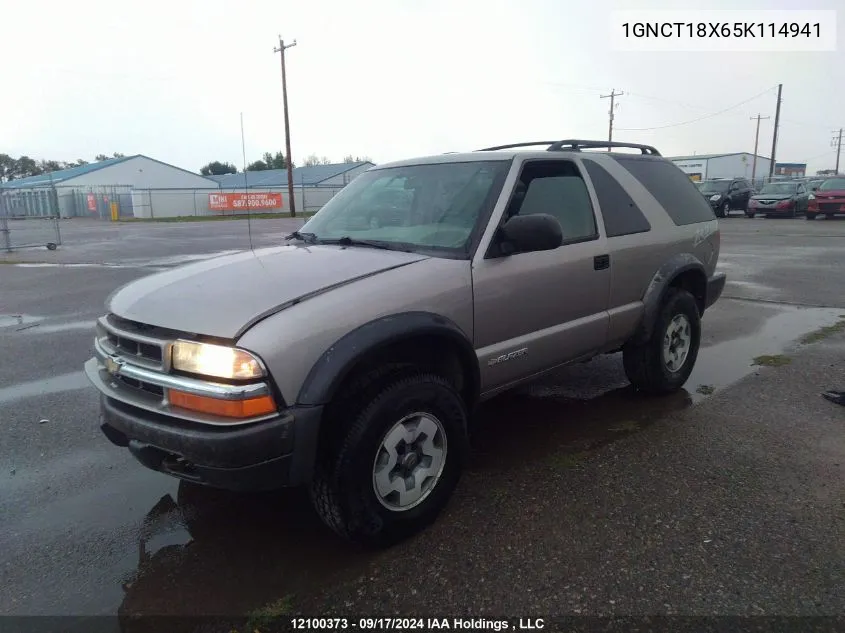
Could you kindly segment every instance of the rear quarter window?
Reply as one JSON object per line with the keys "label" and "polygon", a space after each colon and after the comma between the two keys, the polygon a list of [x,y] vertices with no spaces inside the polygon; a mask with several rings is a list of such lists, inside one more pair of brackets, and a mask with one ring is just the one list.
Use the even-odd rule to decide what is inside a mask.
{"label": "rear quarter window", "polygon": [[630,158],[626,157],[616,157],[617,162],[635,177],[661,205],[676,225],[686,225],[711,221],[716,218],[714,212],[703,196],[685,173],[672,163],[659,158],[645,157]]}
{"label": "rear quarter window", "polygon": [[614,237],[650,231],[651,227],[647,219],[631,197],[612,175],[596,162],[585,158],[583,164],[594,186],[604,222],[607,237]]}

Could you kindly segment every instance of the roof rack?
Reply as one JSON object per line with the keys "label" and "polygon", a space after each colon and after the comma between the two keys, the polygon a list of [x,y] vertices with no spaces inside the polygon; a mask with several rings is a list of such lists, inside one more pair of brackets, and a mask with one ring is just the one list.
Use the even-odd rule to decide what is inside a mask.
{"label": "roof rack", "polygon": [[632,143],[570,139],[565,140],[529,142],[517,143],[485,148],[477,151],[492,151],[542,145],[548,146],[546,151],[579,151],[583,148],[626,148],[639,149],[643,155],[648,155],[661,156],[658,150],[652,146]]}

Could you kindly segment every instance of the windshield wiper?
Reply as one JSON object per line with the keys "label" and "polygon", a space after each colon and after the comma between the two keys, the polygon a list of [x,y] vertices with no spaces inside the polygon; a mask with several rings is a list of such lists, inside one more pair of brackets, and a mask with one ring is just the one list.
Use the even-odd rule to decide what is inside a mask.
{"label": "windshield wiper", "polygon": [[410,248],[406,245],[397,243],[390,243],[378,241],[359,239],[355,239],[348,236],[344,236],[340,238],[321,240],[322,244],[335,244],[343,246],[361,246],[389,250],[397,250],[409,252]]}
{"label": "windshield wiper", "polygon": [[295,231],[284,238],[287,240],[293,239],[297,239],[311,244],[317,244],[317,237],[315,233]]}

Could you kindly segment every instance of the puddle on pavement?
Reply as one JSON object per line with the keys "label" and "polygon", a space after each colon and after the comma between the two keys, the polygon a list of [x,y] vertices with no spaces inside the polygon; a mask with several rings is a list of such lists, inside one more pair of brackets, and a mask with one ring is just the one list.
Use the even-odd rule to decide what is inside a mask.
{"label": "puddle on pavement", "polygon": [[40,317],[31,315],[14,314],[10,315],[6,315],[0,314],[0,329],[9,328],[18,328],[32,325],[44,320],[44,317]]}
{"label": "puddle on pavement", "polygon": [[144,260],[136,259],[124,261],[124,266],[144,266],[175,267],[184,264],[201,261],[233,254],[244,252],[245,249],[232,249],[206,253],[178,255],[166,257]]}
{"label": "puddle on pavement", "polygon": [[4,404],[12,401],[87,388],[91,386],[83,370],[53,377],[21,383],[10,387],[0,388],[0,404]]}
{"label": "puddle on pavement", "polygon": [[761,368],[752,365],[754,358],[765,355],[776,355],[787,351],[805,335],[838,322],[845,311],[841,309],[804,308],[782,305],[767,305],[766,310],[776,310],[755,332],[701,349],[694,370],[682,391],[665,397],[649,397],[635,393],[625,377],[621,354],[598,357],[591,361],[566,367],[526,387],[498,396],[480,407],[473,435],[473,468],[480,470],[511,468],[550,456],[563,463],[570,457],[642,429],[660,419],[698,403]]}
{"label": "puddle on pavement", "polygon": [[692,394],[692,400],[696,403],[708,395],[698,392],[702,387],[714,389],[715,392],[734,383],[760,368],[752,365],[753,359],[760,356],[781,354],[799,341],[804,335],[837,323],[845,312],[841,309],[813,308],[802,308],[790,306],[777,306],[781,311],[765,321],[762,328],[753,334],[719,343],[701,350],[694,369],[685,386]]}
{"label": "puddle on pavement", "polygon": [[137,567],[122,581],[123,599],[117,611],[122,616],[138,614],[221,615],[229,616],[248,612],[287,595],[316,590],[345,571],[359,571],[375,556],[350,546],[331,534],[314,513],[303,492],[295,490],[257,494],[230,493],[181,482],[176,497],[166,494],[148,512],[138,530]]}
{"label": "puddle on pavement", "polygon": [[91,320],[79,321],[72,321],[47,325],[43,323],[49,319],[47,317],[30,315],[6,315],[0,314],[0,331],[13,332],[50,334],[78,330],[94,330],[96,322]]}

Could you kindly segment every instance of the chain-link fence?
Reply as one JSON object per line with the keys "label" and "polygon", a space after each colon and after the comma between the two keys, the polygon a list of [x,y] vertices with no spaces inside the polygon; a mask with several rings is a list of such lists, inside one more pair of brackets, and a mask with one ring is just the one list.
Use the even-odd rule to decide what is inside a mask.
{"label": "chain-link fence", "polygon": [[[154,219],[200,216],[213,216],[252,213],[288,213],[291,207],[287,187],[237,189],[139,188],[123,185],[68,186],[57,185],[30,189],[2,189],[5,217],[18,219],[82,217],[114,221],[133,218]],[[316,212],[342,189],[345,185],[315,186],[294,186],[295,209],[298,214]]]}
{"label": "chain-link fence", "polygon": [[56,207],[57,203],[54,192],[46,192],[47,195],[38,197],[37,201],[43,212],[36,215],[31,215],[20,213],[16,197],[0,190],[0,247],[5,251],[10,252],[15,249],[44,246],[51,250],[55,250],[61,243],[61,235]]}

